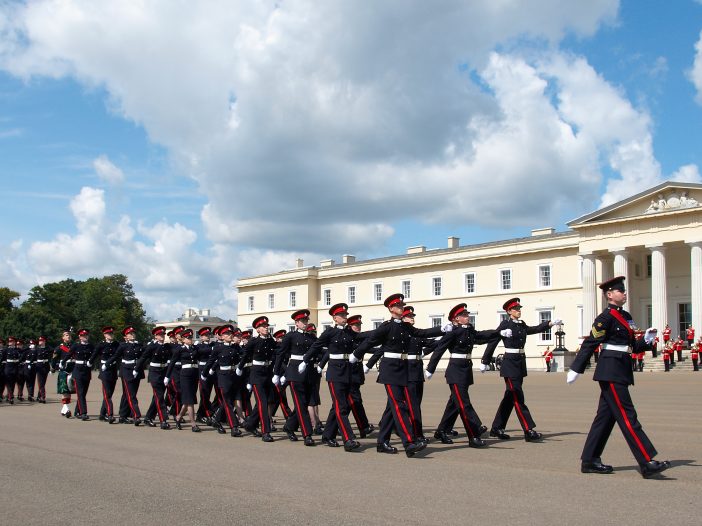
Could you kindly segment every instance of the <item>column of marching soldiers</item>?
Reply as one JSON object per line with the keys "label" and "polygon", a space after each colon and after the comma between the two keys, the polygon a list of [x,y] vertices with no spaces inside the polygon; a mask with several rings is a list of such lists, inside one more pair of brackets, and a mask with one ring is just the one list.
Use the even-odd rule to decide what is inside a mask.
{"label": "column of marching soldiers", "polygon": [[[431,379],[443,355],[450,353],[445,375],[450,392],[444,413],[433,437],[445,445],[453,443],[455,421],[460,417],[472,448],[486,447],[485,435],[506,441],[511,437],[504,431],[513,409],[528,443],[542,440],[525,400],[522,384],[527,374],[524,347],[527,335],[540,333],[563,322],[555,320],[528,327],[521,319],[520,298],[510,298],[503,307],[508,315],[495,330],[478,331],[470,324],[468,306],[462,302],[449,311],[447,326],[416,329],[414,308],[405,304],[403,294],[393,294],[383,302],[391,317],[374,330],[362,332],[362,316],[348,314],[348,305],[340,302],[328,309],[334,323],[318,337],[307,308],[292,313],[295,329],[270,334],[268,317],[261,316],[252,321],[252,331],[242,331],[230,325],[199,329],[197,344],[192,330],[180,326],[168,332],[162,325],[152,329],[153,340],[145,345],[137,341],[134,327],[122,329],[123,342],[116,342],[113,327],[103,327],[103,341],[94,346],[86,329],[77,330],[78,342],[72,342],[72,331],[63,331],[61,344],[52,350],[42,335],[30,349],[25,349],[11,336],[0,354],[0,393],[8,392],[3,401],[13,404],[15,386],[26,379],[30,403],[34,398],[35,379],[38,386],[36,401],[45,404],[47,375],[55,373],[64,417],[88,421],[87,395],[93,368],[99,370],[102,399],[99,420],[112,424],[121,423],[171,429],[171,420],[182,430],[187,416],[193,432],[201,432],[198,422],[208,424],[222,434],[240,437],[243,429],[266,442],[273,442],[273,417],[279,408],[285,419],[283,430],[290,441],[298,441],[300,432],[305,446],[316,446],[314,435],[321,435],[321,443],[330,447],[343,447],[348,453],[361,447],[349,418],[353,415],[360,439],[377,432],[377,452],[393,454],[399,450],[389,443],[393,432],[400,438],[407,458],[425,449],[430,440],[424,435],[421,407],[424,381]],[[583,453],[581,469],[584,473],[611,473],[614,468],[602,463],[600,455],[615,421],[620,426],[646,478],[665,470],[671,464],[652,460],[655,450],[643,433],[627,390],[633,379],[609,378],[608,357],[625,360],[631,375],[631,353],[651,345],[656,329],[649,329],[640,341],[633,337],[631,317],[613,301],[595,321],[592,333],[584,342],[567,378],[571,384],[585,367],[595,349],[601,349],[595,376],[602,388],[600,406]],[[470,401],[468,390],[473,383],[472,353],[474,345],[487,344],[479,366],[481,373],[491,369],[493,353],[501,341],[505,349],[500,371],[506,389],[490,428],[484,425]],[[376,430],[366,415],[361,390],[366,374],[378,363],[378,382],[386,388],[387,404]],[[320,381],[324,368],[332,405],[324,425],[318,417]],[[149,407],[143,415],[137,397],[141,380],[146,378],[151,389]],[[608,298],[623,288],[623,277],[601,285]],[[118,381],[122,384],[122,397],[116,409],[112,400]],[[72,393],[76,396],[75,409],[70,411]],[[422,358],[432,356],[425,369]],[[290,408],[286,388],[293,402]],[[365,354],[372,356],[363,364]]]}

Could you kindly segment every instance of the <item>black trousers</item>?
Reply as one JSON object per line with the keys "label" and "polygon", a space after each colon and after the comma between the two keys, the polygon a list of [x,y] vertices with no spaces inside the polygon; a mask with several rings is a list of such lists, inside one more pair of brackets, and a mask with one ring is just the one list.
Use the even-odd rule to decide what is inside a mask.
{"label": "black trousers", "polygon": [[140,380],[139,378],[133,378],[131,369],[127,369],[129,378],[125,378],[124,373],[122,376],[122,383],[123,393],[120,403],[119,414],[120,418],[126,418],[130,416],[135,419],[141,418],[141,414],[137,398],[137,393],[139,388]]}
{"label": "black trousers", "polygon": [[696,371],[700,370],[699,369],[699,363],[698,359],[692,359],[693,366],[693,370]]}
{"label": "black trousers", "polygon": [[288,403],[287,397],[285,391],[285,386],[275,385],[273,387],[273,404],[271,410],[271,415],[275,415],[276,411],[280,408],[283,414],[283,417],[287,420],[291,416],[292,411]]}
{"label": "black trousers", "polygon": [[287,419],[286,426],[290,431],[297,431],[299,426],[304,437],[312,436],[313,428],[308,410],[309,399],[308,386],[305,382],[290,381],[290,387],[291,395],[293,400],[294,410]]}
{"label": "black trousers", "polygon": [[671,371],[670,370],[670,360],[664,360],[664,370],[667,372]]}
{"label": "black trousers", "polygon": [[42,400],[46,400],[46,382],[48,377],[49,371],[49,366],[46,364],[41,364],[36,366],[36,372],[37,388],[38,399]]}
{"label": "black trousers", "polygon": [[423,396],[423,391],[424,383],[420,381],[410,381],[404,389],[405,391],[405,395],[408,405],[408,410],[412,424],[413,432],[415,437],[424,436],[423,429],[421,407],[421,403]]}
{"label": "black trousers", "polygon": [[348,397],[348,401],[350,408],[359,430],[363,430],[368,428],[369,424],[368,418],[364,406],[361,391],[361,385],[357,383],[351,383]]}
{"label": "black trousers", "polygon": [[385,387],[388,398],[387,404],[379,425],[378,443],[386,442],[390,439],[393,428],[400,437],[404,446],[414,443],[415,439],[412,423],[409,412],[409,405],[406,398],[405,386],[401,386],[385,384]]}
{"label": "black trousers", "polygon": [[175,417],[180,411],[182,407],[180,381],[180,368],[175,368],[173,374],[173,378],[170,380],[167,392],[168,394],[168,399],[170,407],[169,413]]}
{"label": "black trousers", "polygon": [[117,376],[116,372],[109,372],[105,371],[101,373],[102,391],[102,395],[103,399],[100,411],[100,416],[104,418],[114,416],[114,410],[112,398],[113,396],[117,381]]}
{"label": "black trousers", "polygon": [[[91,379],[91,372],[86,366],[76,366],[72,374],[76,393],[76,403],[74,411],[74,415],[87,415],[87,402],[86,397],[89,387]],[[84,368],[86,370],[79,370],[78,367]]]}
{"label": "black trousers", "polygon": [[508,421],[513,409],[515,410],[520,424],[525,433],[534,428],[535,424],[529,410],[524,401],[525,400],[522,386],[523,378],[504,378],[506,389],[492,424],[492,429],[505,429]]}
{"label": "black trousers", "polygon": [[168,412],[165,399],[167,389],[163,382],[164,377],[155,377],[150,383],[153,394],[151,403],[144,417],[153,421],[157,415],[161,423],[168,421]]}
{"label": "black trousers", "polygon": [[17,379],[18,374],[16,369],[8,370],[7,366],[4,375],[4,381],[7,393],[7,401],[14,400],[14,390]]}
{"label": "black trousers", "polygon": [[20,369],[19,373],[16,375],[17,395],[20,398],[22,398],[24,394],[24,390],[26,379],[25,373],[23,369]]}
{"label": "black trousers", "polygon": [[[215,408],[212,402],[212,393],[215,386],[215,378],[212,376],[207,376],[204,382],[200,377],[199,379],[200,403],[196,415],[197,418],[205,417],[209,418],[214,415]],[[202,375],[204,371],[204,366],[200,370],[200,374]]]}
{"label": "black trousers", "polygon": [[36,366],[32,366],[32,367],[25,371],[27,386],[27,390],[28,396],[33,398],[35,393],[36,376],[37,376]]}
{"label": "black trousers", "polygon": [[351,427],[348,416],[350,412],[350,406],[348,402],[348,398],[352,384],[344,382],[328,381],[332,404],[324,429],[323,437],[329,439],[334,439],[339,431],[344,442],[356,439],[355,435]]}
{"label": "black trousers", "polygon": [[597,412],[587,437],[581,458],[585,462],[590,462],[595,459],[600,458],[616,421],[618,424],[636,460],[641,464],[650,461],[657,453],[638,420],[636,412],[627,385],[610,382],[599,382],[601,390]]}
{"label": "black trousers", "polygon": [[272,382],[269,386],[268,383],[258,383],[252,384],[252,390],[256,403],[246,420],[245,429],[250,430],[256,428],[260,424],[262,433],[270,433],[271,429],[271,425],[268,405],[272,397]]}
{"label": "black trousers", "polygon": [[217,384],[217,389],[220,406],[220,410],[216,413],[219,416],[218,421],[220,421],[222,414],[226,419],[228,424],[231,429],[237,429],[239,425],[238,419],[234,407],[234,402],[236,398],[236,391],[238,388],[238,383],[235,378],[234,373],[230,372],[225,374],[219,372]]}
{"label": "black trousers", "polygon": [[452,430],[459,415],[470,438],[479,437],[480,435],[479,429],[482,423],[475,410],[470,400],[468,392],[468,386],[464,386],[456,384],[449,384],[450,396],[441,420],[436,430],[447,432]]}

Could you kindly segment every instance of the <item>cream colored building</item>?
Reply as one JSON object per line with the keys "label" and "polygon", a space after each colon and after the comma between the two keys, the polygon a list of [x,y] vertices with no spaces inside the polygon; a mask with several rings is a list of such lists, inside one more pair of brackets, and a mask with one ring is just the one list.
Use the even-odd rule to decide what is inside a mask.
{"label": "cream colored building", "polygon": [[[265,314],[277,329],[292,327],[291,312],[301,308],[310,308],[312,321],[321,327],[332,323],[327,311],[332,303],[347,302],[351,313],[363,315],[364,331],[388,318],[382,299],[394,292],[404,292],[407,303],[415,307],[417,327],[426,327],[447,323],[446,313],[457,303],[466,302],[477,330],[495,328],[504,314],[501,307],[506,300],[515,296],[522,300],[522,319],[531,326],[543,320],[561,318],[564,322],[565,346],[573,352],[590,329],[591,322],[604,306],[597,284],[616,275],[626,275],[629,294],[627,308],[641,327],[654,326],[662,330],[668,322],[676,335],[691,323],[699,333],[702,329],[702,184],[668,182],[569,222],[567,232],[556,232],[550,228],[533,230],[529,237],[472,245],[461,245],[458,238],[448,237],[447,248],[429,250],[422,246],[410,247],[405,254],[369,260],[356,260],[354,256],[345,255],[340,262],[325,260],[317,266],[305,266],[299,259],[296,268],[272,274],[241,278],[238,283],[238,319],[241,328],[249,327],[255,317]],[[529,368],[543,369],[543,352],[556,344],[552,333],[530,336],[525,347]]]}

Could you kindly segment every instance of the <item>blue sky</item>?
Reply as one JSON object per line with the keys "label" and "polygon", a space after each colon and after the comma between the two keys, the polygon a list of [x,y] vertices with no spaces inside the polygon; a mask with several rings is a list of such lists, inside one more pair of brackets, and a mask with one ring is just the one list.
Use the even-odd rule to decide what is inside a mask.
{"label": "blue sky", "polygon": [[189,306],[208,307],[225,318],[235,316],[234,283],[238,277],[292,267],[297,256],[311,264],[349,252],[361,258],[401,253],[412,244],[443,248],[447,236],[458,235],[465,244],[529,235],[530,229],[551,226],[563,231],[566,221],[668,179],[700,182],[702,115],[702,59],[696,49],[702,28],[702,5],[694,0],[669,2],[600,0],[566,7],[553,0],[505,3],[445,1],[441,8],[393,2],[352,9],[343,2],[316,3],[306,0],[286,2],[151,2],[130,6],[122,2],[0,2],[0,175],[4,186],[0,240],[0,283],[24,293],[32,286],[49,281],[119,272],[128,275],[153,318],[170,319]]}

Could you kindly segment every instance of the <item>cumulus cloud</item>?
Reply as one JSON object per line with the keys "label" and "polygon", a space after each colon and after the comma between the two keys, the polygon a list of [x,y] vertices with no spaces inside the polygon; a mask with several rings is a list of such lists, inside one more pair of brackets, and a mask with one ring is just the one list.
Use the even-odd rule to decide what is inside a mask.
{"label": "cumulus cloud", "polygon": [[123,171],[113,163],[110,160],[106,155],[101,155],[93,160],[93,166],[98,177],[103,181],[111,185],[117,185],[123,183],[125,179]]}
{"label": "cumulus cloud", "polygon": [[702,31],[698,40],[695,45],[695,55],[692,68],[688,72],[688,77],[695,87],[697,92],[696,95],[696,101],[700,104],[702,104]]}

